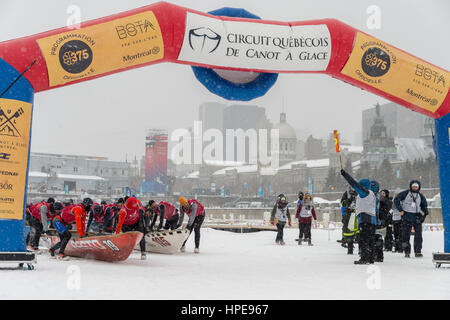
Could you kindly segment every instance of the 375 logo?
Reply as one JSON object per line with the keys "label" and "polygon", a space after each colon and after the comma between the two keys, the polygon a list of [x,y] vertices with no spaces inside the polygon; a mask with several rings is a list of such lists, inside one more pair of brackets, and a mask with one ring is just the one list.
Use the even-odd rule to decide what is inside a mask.
{"label": "375 logo", "polygon": [[89,45],[84,42],[80,40],[73,40],[64,44],[61,48],[59,54],[59,59],[60,63],[64,70],[70,73],[75,74],[80,73],[87,69],[91,65],[93,58],[93,54],[92,50]]}
{"label": "375 logo", "polygon": [[368,75],[374,77],[378,77],[382,76],[387,73],[391,65],[391,61],[389,55],[384,51],[375,47],[367,49],[362,58],[361,65],[364,72]]}

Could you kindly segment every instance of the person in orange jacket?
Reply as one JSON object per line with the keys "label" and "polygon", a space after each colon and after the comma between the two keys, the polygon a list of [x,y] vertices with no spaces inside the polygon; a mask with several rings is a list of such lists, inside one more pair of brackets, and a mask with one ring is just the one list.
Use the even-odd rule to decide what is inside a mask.
{"label": "person in orange jacket", "polygon": [[60,238],[59,242],[49,249],[50,256],[55,256],[55,251],[59,249],[58,259],[66,260],[68,258],[64,253],[66,247],[71,237],[71,233],[69,231],[67,227],[68,226],[75,222],[77,231],[80,238],[86,237],[85,228],[85,223],[87,214],[90,210],[93,203],[92,199],[88,198],[84,198],[81,204],[77,204],[67,207],[62,210],[60,214],[56,215],[53,221],[53,226],[58,232]]}
{"label": "person in orange jacket", "polygon": [[145,221],[145,208],[140,205],[140,201],[134,197],[129,197],[124,204],[120,210],[118,216],[118,221],[115,234],[119,234],[122,230],[122,232],[138,231],[144,234],[140,243],[141,256],[141,260],[146,260],[146,251],[145,232],[146,228]]}

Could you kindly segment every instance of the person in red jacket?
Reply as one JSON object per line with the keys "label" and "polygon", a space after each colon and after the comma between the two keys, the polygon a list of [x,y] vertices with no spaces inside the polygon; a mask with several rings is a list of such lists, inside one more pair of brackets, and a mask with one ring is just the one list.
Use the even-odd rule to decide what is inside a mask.
{"label": "person in red jacket", "polygon": [[37,253],[42,253],[39,249],[39,244],[40,238],[42,233],[46,233],[48,231],[50,223],[55,216],[60,213],[63,208],[62,202],[55,202],[54,198],[50,198],[45,202],[40,202],[27,208],[29,215],[30,230],[29,237],[29,249]]}
{"label": "person in red jacket", "polygon": [[[184,196],[179,198],[180,208],[180,218],[177,227],[181,227],[184,219],[184,214],[188,214],[189,218],[187,225],[187,229],[191,232],[188,234],[191,234],[193,230],[195,233],[195,248],[194,252],[199,254],[200,236],[200,232],[201,226],[205,218],[205,210],[202,204],[201,204],[195,199],[191,199],[187,200]],[[181,252],[185,252],[185,245],[188,239],[186,239],[183,244],[181,248]]]}
{"label": "person in red jacket", "polygon": [[141,260],[145,260],[146,258],[145,225],[145,215],[144,217],[145,209],[140,205],[140,201],[134,197],[129,197],[124,204],[119,212],[118,217],[118,221],[115,234],[119,234],[122,230],[122,232],[138,231],[144,234],[144,236],[140,242]]}
{"label": "person in red jacket", "polygon": [[60,214],[56,215],[53,221],[53,226],[58,232],[61,241],[57,243],[49,249],[50,256],[54,256],[57,249],[59,249],[58,259],[62,259],[64,260],[68,259],[64,252],[67,245],[71,237],[71,233],[69,231],[67,227],[68,226],[75,222],[77,231],[80,238],[86,237],[85,228],[85,223],[87,214],[90,210],[93,203],[92,199],[88,198],[84,198],[81,204],[75,204],[67,207],[62,210]]}
{"label": "person in red jacket", "polygon": [[299,204],[297,209],[296,216],[299,222],[299,231],[300,231],[298,244],[301,245],[302,240],[303,236],[305,241],[308,241],[308,245],[312,246],[311,239],[311,229],[312,219],[317,220],[315,209],[313,203],[313,197],[307,192],[304,196],[303,202]]}
{"label": "person in red jacket", "polygon": [[168,229],[172,230],[176,229],[178,225],[179,217],[178,209],[174,206],[168,202],[162,201],[157,204],[154,200],[149,200],[149,207],[153,214],[151,223],[148,230],[152,231],[155,224],[159,216],[160,222],[157,228],[158,231],[163,227],[163,223],[165,219],[166,222],[164,226],[164,229],[168,230]]}
{"label": "person in red jacket", "polygon": [[115,216],[118,211],[116,204],[102,204],[94,203],[89,213],[89,217],[86,229],[87,234],[94,219],[98,226],[98,233],[100,234],[103,232],[109,233],[113,233],[113,223]]}

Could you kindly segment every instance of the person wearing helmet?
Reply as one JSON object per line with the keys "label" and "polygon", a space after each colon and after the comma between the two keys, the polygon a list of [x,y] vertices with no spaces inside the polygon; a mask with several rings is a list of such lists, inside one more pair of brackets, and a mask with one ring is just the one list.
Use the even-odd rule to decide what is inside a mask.
{"label": "person wearing helmet", "polygon": [[[356,203],[356,212],[358,219],[360,235],[358,244],[360,248],[360,260],[354,261],[355,264],[370,264],[374,263],[374,256],[373,252],[374,246],[374,240],[375,228],[374,219],[376,219],[377,211],[377,199],[375,194],[371,189],[371,182],[369,179],[362,179],[357,183],[345,170],[341,169],[340,173],[353,189],[357,192]],[[374,184],[372,188],[375,188]]]}
{"label": "person wearing helmet", "polygon": [[[201,226],[205,218],[205,210],[203,205],[195,199],[189,199],[189,200],[184,197],[179,197],[180,209],[180,218],[178,223],[177,228],[181,227],[184,219],[184,215],[187,214],[189,218],[186,228],[190,231],[190,235],[194,230],[195,236],[195,246],[194,253],[199,253],[200,237],[200,232]],[[188,239],[186,239],[180,248],[181,252],[185,252],[185,245]]]}
{"label": "person wearing helmet", "polygon": [[49,224],[56,214],[59,214],[63,208],[62,204],[58,202],[55,203],[55,201],[53,198],[49,198],[46,202],[40,202],[34,205],[30,206],[27,210],[29,213],[30,232],[29,235],[29,249],[36,253],[40,253],[39,246],[39,241],[42,233],[47,233],[49,228]]}
{"label": "person wearing helmet", "polygon": [[[424,195],[420,191],[421,186],[419,180],[412,180],[409,185],[409,190],[404,190],[397,195],[394,200],[394,205],[400,213],[402,222],[402,248],[405,254],[405,257],[409,258],[411,250],[410,238],[411,234],[411,229],[414,228],[414,247],[415,257],[423,257],[421,252],[423,239],[422,236],[422,224],[428,214],[427,201]],[[421,213],[422,210],[423,216]]]}
{"label": "person wearing helmet", "polygon": [[95,220],[98,226],[98,233],[100,234],[104,231],[108,233],[113,233],[112,224],[114,217],[117,212],[117,208],[114,203],[110,205],[106,204],[101,204],[95,203],[92,207],[89,213],[89,217],[86,229],[86,233],[88,233],[91,225],[94,220]]}
{"label": "person wearing helmet", "polygon": [[166,222],[164,226],[164,229],[168,230],[168,229],[172,230],[176,229],[178,225],[179,217],[178,209],[174,206],[168,202],[162,201],[157,204],[154,200],[150,200],[148,206],[149,210],[152,212],[152,216],[151,223],[149,229],[152,231],[155,224],[159,216],[160,222],[156,230],[163,228],[163,223],[165,219]]}
{"label": "person wearing helmet", "polygon": [[270,223],[277,226],[277,230],[276,243],[281,245],[285,244],[283,237],[283,231],[287,220],[290,227],[291,225],[291,219],[289,211],[287,198],[282,194],[280,194],[277,199],[277,202],[272,210],[270,219]]}
{"label": "person wearing helmet", "polygon": [[76,204],[66,207],[62,210],[60,214],[56,215],[53,220],[53,224],[59,235],[60,239],[61,240],[48,250],[52,257],[55,256],[56,250],[60,249],[59,250],[58,259],[65,260],[69,259],[64,252],[66,247],[68,243],[71,238],[71,234],[68,229],[68,226],[75,222],[76,226],[77,232],[80,238],[86,237],[85,228],[85,222],[87,213],[91,210],[93,203],[92,199],[88,198],[84,198],[81,204]]}
{"label": "person wearing helmet", "polygon": [[118,221],[115,233],[118,234],[121,232],[125,232],[138,231],[144,234],[140,243],[141,256],[141,260],[146,260],[146,247],[145,236],[146,232],[145,219],[145,208],[140,205],[140,201],[134,197],[128,197],[118,214]]}

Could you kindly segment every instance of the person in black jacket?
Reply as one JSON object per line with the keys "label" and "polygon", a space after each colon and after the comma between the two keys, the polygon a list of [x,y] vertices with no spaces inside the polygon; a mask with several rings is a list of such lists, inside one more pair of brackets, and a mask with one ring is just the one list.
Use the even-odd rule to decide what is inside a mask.
{"label": "person in black jacket", "polygon": [[[356,200],[357,194],[355,190],[350,186],[349,186],[347,191],[342,195],[341,200],[342,221],[343,225],[342,229],[343,241],[344,241],[343,246],[347,248],[347,254],[353,254],[354,245],[355,239],[357,232],[358,225],[357,221],[353,221],[350,224],[350,220],[353,212],[356,212]],[[349,224],[354,226],[350,227],[349,228]]]}
{"label": "person in black jacket", "polygon": [[374,255],[373,253],[374,249],[375,227],[376,219],[377,199],[375,194],[371,189],[371,181],[368,179],[362,179],[357,183],[345,170],[341,169],[341,175],[357,193],[356,202],[356,211],[358,218],[360,234],[359,243],[361,251],[360,260],[354,261],[355,264],[370,264],[374,263]]}
{"label": "person in black jacket", "polygon": [[[422,236],[422,224],[429,213],[428,211],[426,198],[420,192],[420,182],[416,180],[412,180],[409,186],[409,190],[405,190],[398,194],[394,200],[394,204],[402,217],[402,247],[405,253],[405,257],[409,258],[410,256],[411,247],[410,243],[411,229],[414,228],[414,251],[416,257],[423,257],[421,252],[423,239]],[[421,215],[421,210],[425,214]]]}
{"label": "person in black jacket", "polygon": [[379,219],[380,217],[382,227],[386,228],[386,234],[384,240],[384,247],[385,251],[392,251],[393,245],[392,219],[392,208],[393,204],[392,199],[389,195],[389,190],[385,189],[380,192],[380,198]]}

